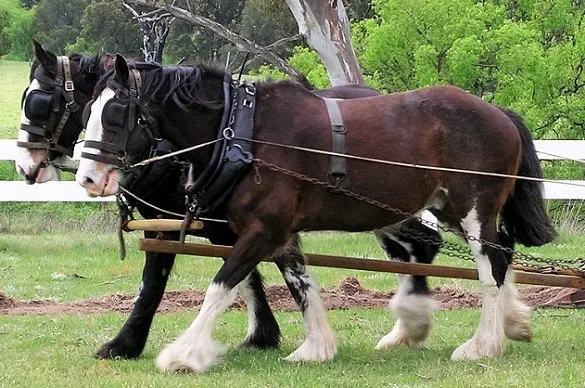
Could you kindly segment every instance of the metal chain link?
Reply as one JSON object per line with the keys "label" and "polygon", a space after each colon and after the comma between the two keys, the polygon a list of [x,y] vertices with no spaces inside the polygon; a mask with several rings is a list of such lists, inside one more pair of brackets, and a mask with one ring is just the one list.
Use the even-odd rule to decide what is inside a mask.
{"label": "metal chain link", "polygon": [[[293,171],[254,157],[256,181],[258,184],[260,175],[258,165],[292,177],[333,191],[377,207],[405,218],[415,218],[424,225],[433,228],[439,229],[445,232],[450,232],[469,241],[476,241],[482,244],[511,254],[515,263],[538,270],[544,273],[550,273],[557,269],[563,269],[573,271],[576,275],[585,276],[585,259],[581,258],[569,259],[559,259],[539,257],[524,253],[517,252],[510,248],[483,239],[468,235],[462,232],[431,221],[425,220],[420,217],[396,208],[347,189],[335,187],[327,182]],[[453,257],[471,261],[475,260],[467,247],[461,245],[426,237],[411,230],[409,232],[401,231],[404,236],[408,236],[418,241],[438,246],[441,249],[447,250],[447,255]]]}

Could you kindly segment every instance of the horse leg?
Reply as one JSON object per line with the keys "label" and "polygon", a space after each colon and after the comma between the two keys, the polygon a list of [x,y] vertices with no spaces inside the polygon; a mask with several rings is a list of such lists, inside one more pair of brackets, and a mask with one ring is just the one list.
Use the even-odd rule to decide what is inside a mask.
{"label": "horse leg", "polygon": [[[175,260],[175,254],[145,252],[146,259],[143,271],[142,286],[130,316],[116,337],[103,345],[96,353],[96,358],[136,358],[141,354],[145,346],[153,319],[164,293],[169,276]],[[143,235],[147,238],[155,238],[156,232],[145,231]],[[178,233],[166,234],[169,239],[178,240]]]}
{"label": "horse leg", "polygon": [[286,243],[287,237],[286,233],[270,227],[259,221],[251,223],[243,230],[233,248],[208,288],[204,301],[199,313],[193,322],[183,334],[161,352],[157,358],[156,363],[158,369],[164,372],[181,371],[203,372],[216,363],[224,348],[216,343],[212,338],[212,332],[216,320],[232,303],[236,295],[236,286],[246,278],[262,259],[270,255]]}
{"label": "horse leg", "polygon": [[[280,344],[280,329],[266,298],[264,287],[263,279],[256,267],[238,286],[238,291],[242,296],[247,307],[248,315],[248,326],[246,338],[243,343],[243,347],[253,347],[265,349],[272,348],[277,348]],[[212,244],[232,246],[236,242],[237,236],[226,224],[220,223],[208,223],[206,226],[206,235]]]}
{"label": "horse leg", "polygon": [[[430,290],[425,276],[397,275],[399,283],[398,290],[388,305],[398,318],[392,330],[377,343],[376,349],[386,349],[401,345],[405,345],[415,348],[421,348],[425,346],[432,324],[432,315],[437,303],[430,296]],[[375,231],[375,235],[389,260],[400,260],[406,262],[412,262],[430,264],[438,251],[441,237],[437,231],[425,226],[416,219],[408,219],[398,227],[388,227]]]}
{"label": "horse leg", "polygon": [[330,360],[335,356],[337,349],[337,341],[328,321],[325,307],[320,296],[318,288],[306,272],[305,259],[300,247],[300,237],[295,233],[283,248],[278,251],[273,257],[291,293],[303,316],[306,334],[305,339],[299,348],[285,358],[286,361],[295,362],[303,361],[320,362]]}
{"label": "horse leg", "polygon": [[[492,247],[489,243],[499,244],[500,240],[496,228],[496,217],[482,217],[474,206],[461,221],[460,225],[465,234],[469,236],[468,243],[476,260],[479,279],[483,284],[483,297],[480,321],[477,329],[472,338],[457,348],[451,356],[452,360],[476,360],[483,357],[494,357],[501,356],[505,349],[504,310],[510,297],[509,293],[503,291],[509,264],[508,258],[502,250]],[[489,244],[482,243],[476,239],[481,239]],[[508,282],[512,284],[511,277]]]}
{"label": "horse leg", "polygon": [[[532,332],[530,322],[531,308],[519,299],[518,292],[514,284],[514,270],[510,265],[506,274],[504,284],[501,289],[501,295],[503,303],[504,321],[504,329],[506,337],[513,340],[528,342],[532,341]],[[504,232],[497,232],[502,245],[511,249],[513,248],[513,242]],[[511,263],[511,253],[509,259]]]}

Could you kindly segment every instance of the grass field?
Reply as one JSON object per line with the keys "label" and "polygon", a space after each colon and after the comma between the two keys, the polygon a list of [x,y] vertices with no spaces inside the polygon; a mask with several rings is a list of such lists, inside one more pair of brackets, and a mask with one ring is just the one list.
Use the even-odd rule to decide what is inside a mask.
{"label": "grass field", "polygon": [[[448,359],[453,349],[473,334],[479,317],[479,310],[439,312],[428,350],[397,349],[392,351],[374,352],[374,344],[393,327],[394,317],[382,309],[329,312],[329,317],[340,342],[339,355],[334,361],[320,365],[291,365],[281,360],[301,342],[303,336],[302,319],[298,313],[278,313],[277,318],[283,331],[283,346],[277,351],[244,350],[237,348],[246,331],[246,314],[235,310],[222,315],[215,333],[216,338],[229,346],[223,363],[204,375],[161,375],[155,370],[154,359],[161,349],[189,325],[195,313],[158,314],[143,358],[132,361],[100,361],[92,358],[92,354],[101,344],[115,335],[127,316],[116,313],[75,316],[0,316],[0,386],[15,387],[70,385],[100,387],[123,386],[133,387],[154,386],[238,386],[280,387],[291,386],[391,387],[548,386],[584,386],[585,312],[576,310],[538,310],[533,317],[535,340],[530,344],[511,343],[503,359],[470,363],[453,363]],[[142,259],[136,248],[138,235],[128,235],[129,258],[122,262],[117,258],[117,244],[115,236],[108,234],[93,236],[71,233],[64,236],[49,234],[38,236],[0,235],[0,291],[19,299],[49,299],[67,301],[121,292],[135,292],[140,279]],[[348,255],[360,257],[382,257],[372,236],[367,234],[312,233],[304,236],[304,247],[307,252]],[[180,256],[169,282],[169,289],[204,289],[221,263],[217,260]],[[395,276],[388,274],[311,267],[311,272],[321,286],[334,285],[347,276],[357,276],[365,287],[381,290],[393,289],[396,285]],[[557,243],[530,252],[557,257],[574,257],[585,243],[585,236],[563,236]],[[272,264],[261,264],[261,270],[269,284],[283,284],[280,275]],[[433,278],[432,283],[476,289],[478,282]],[[441,256],[439,263],[466,265],[453,259]],[[78,274],[85,278],[53,276],[59,273],[67,275]]]}
{"label": "grass field", "polygon": [[[533,318],[535,341],[530,344],[510,343],[504,358],[471,363],[454,363],[449,361],[450,353],[473,334],[478,322],[479,310],[438,312],[432,337],[426,350],[398,349],[376,353],[373,348],[377,341],[390,330],[394,322],[393,316],[382,309],[356,310],[330,312],[331,323],[340,340],[339,355],[334,361],[319,365],[297,365],[284,363],[281,359],[296,348],[303,338],[302,319],[298,313],[276,313],[283,332],[283,347],[276,351],[243,350],[238,348],[246,329],[246,314],[232,310],[221,317],[215,333],[216,338],[229,346],[224,362],[205,375],[161,375],[155,370],[153,360],[161,349],[188,326],[196,313],[158,314],[144,356],[135,361],[106,361],[93,359],[92,354],[101,344],[115,335],[127,316],[117,313],[88,315],[34,316],[0,316],[0,387],[56,387],[60,386],[127,387],[163,386],[304,387],[468,387],[473,386],[558,387],[583,387],[585,380],[585,312],[577,310],[537,310]],[[128,257],[125,262],[118,259],[116,235],[99,232],[108,230],[109,210],[97,204],[38,204],[33,208],[26,204],[2,204],[0,215],[0,292],[17,299],[47,299],[63,302],[117,293],[136,293],[142,270],[143,254],[136,249],[138,234],[127,235]],[[18,130],[21,92],[28,83],[28,63],[0,61],[0,138],[15,138]],[[383,257],[372,234],[311,233],[304,236],[305,252],[361,257]],[[220,260],[180,256],[170,278],[168,289],[205,289],[220,265]],[[385,291],[396,288],[395,275],[311,267],[311,272],[321,286],[332,286],[349,276],[357,276],[364,287]],[[538,255],[562,258],[573,258],[582,254],[585,237],[566,233],[557,242],[539,249],[523,250]],[[478,291],[479,282],[448,279],[432,279],[431,283]],[[260,269],[269,284],[283,284],[281,276],[273,264],[261,264]],[[15,179],[12,163],[0,163],[0,179]],[[463,262],[440,255],[438,262],[445,265],[474,266],[469,262]],[[577,169],[568,165],[562,176],[556,176],[550,163],[547,168],[554,177],[572,178]]]}
{"label": "grass field", "polygon": [[20,122],[20,104],[23,91],[29,84],[28,78],[29,72],[29,68],[28,63],[3,60],[0,60],[0,89],[3,93],[0,93],[0,138],[10,138],[15,139],[18,134],[18,130]]}

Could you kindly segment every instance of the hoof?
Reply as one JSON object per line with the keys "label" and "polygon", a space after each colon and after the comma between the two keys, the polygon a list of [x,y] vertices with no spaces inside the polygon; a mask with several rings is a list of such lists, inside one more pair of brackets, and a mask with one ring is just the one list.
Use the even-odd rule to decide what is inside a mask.
{"label": "hoof", "polygon": [[513,314],[506,315],[504,318],[504,329],[506,337],[513,340],[525,342],[531,342],[533,335],[530,320],[531,309],[522,303],[517,308]]}
{"label": "hoof", "polygon": [[300,347],[284,359],[285,361],[292,362],[323,362],[331,360],[335,357],[337,350],[337,345],[336,340],[333,336],[326,341],[315,341],[305,340]]}
{"label": "hoof", "polygon": [[280,345],[281,335],[280,330],[278,325],[275,320],[273,325],[265,325],[261,324],[257,326],[255,332],[248,336],[242,344],[241,346],[247,348],[270,349],[277,349]]}
{"label": "hoof", "polygon": [[483,340],[474,336],[474,337],[458,347],[453,353],[450,360],[457,361],[475,361],[484,358],[493,358],[502,356],[505,348],[504,343],[500,343],[496,341],[489,341]]}
{"label": "hoof", "polygon": [[430,324],[424,326],[426,327],[419,327],[411,333],[408,332],[400,320],[398,320],[391,332],[383,337],[378,343],[375,348],[377,350],[390,349],[400,345],[404,345],[416,349],[424,348],[430,331]]}
{"label": "hoof", "polygon": [[159,355],[156,360],[156,365],[159,370],[164,373],[177,372],[188,372],[201,373],[206,371],[219,362],[221,354],[225,353],[225,348],[211,340],[209,340],[204,343],[196,343],[196,347],[192,344],[178,343],[173,343],[167,346]]}
{"label": "hoof", "polygon": [[106,343],[95,353],[95,357],[99,359],[133,359],[137,358],[141,355],[144,348],[144,344],[137,344],[130,341],[126,341],[120,338],[116,338]]}

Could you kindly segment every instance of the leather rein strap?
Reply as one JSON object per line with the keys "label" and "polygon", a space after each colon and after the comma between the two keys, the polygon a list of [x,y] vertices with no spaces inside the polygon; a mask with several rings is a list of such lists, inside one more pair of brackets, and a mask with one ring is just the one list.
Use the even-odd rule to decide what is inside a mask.
{"label": "leather rein strap", "polygon": [[[347,129],[344,125],[342,115],[338,103],[339,99],[323,98],[325,102],[330,120],[332,132],[332,152],[340,154],[345,154],[345,136]],[[335,188],[339,188],[348,184],[347,177],[347,171],[346,158],[338,156],[331,156],[330,169],[328,175],[328,182]]]}

